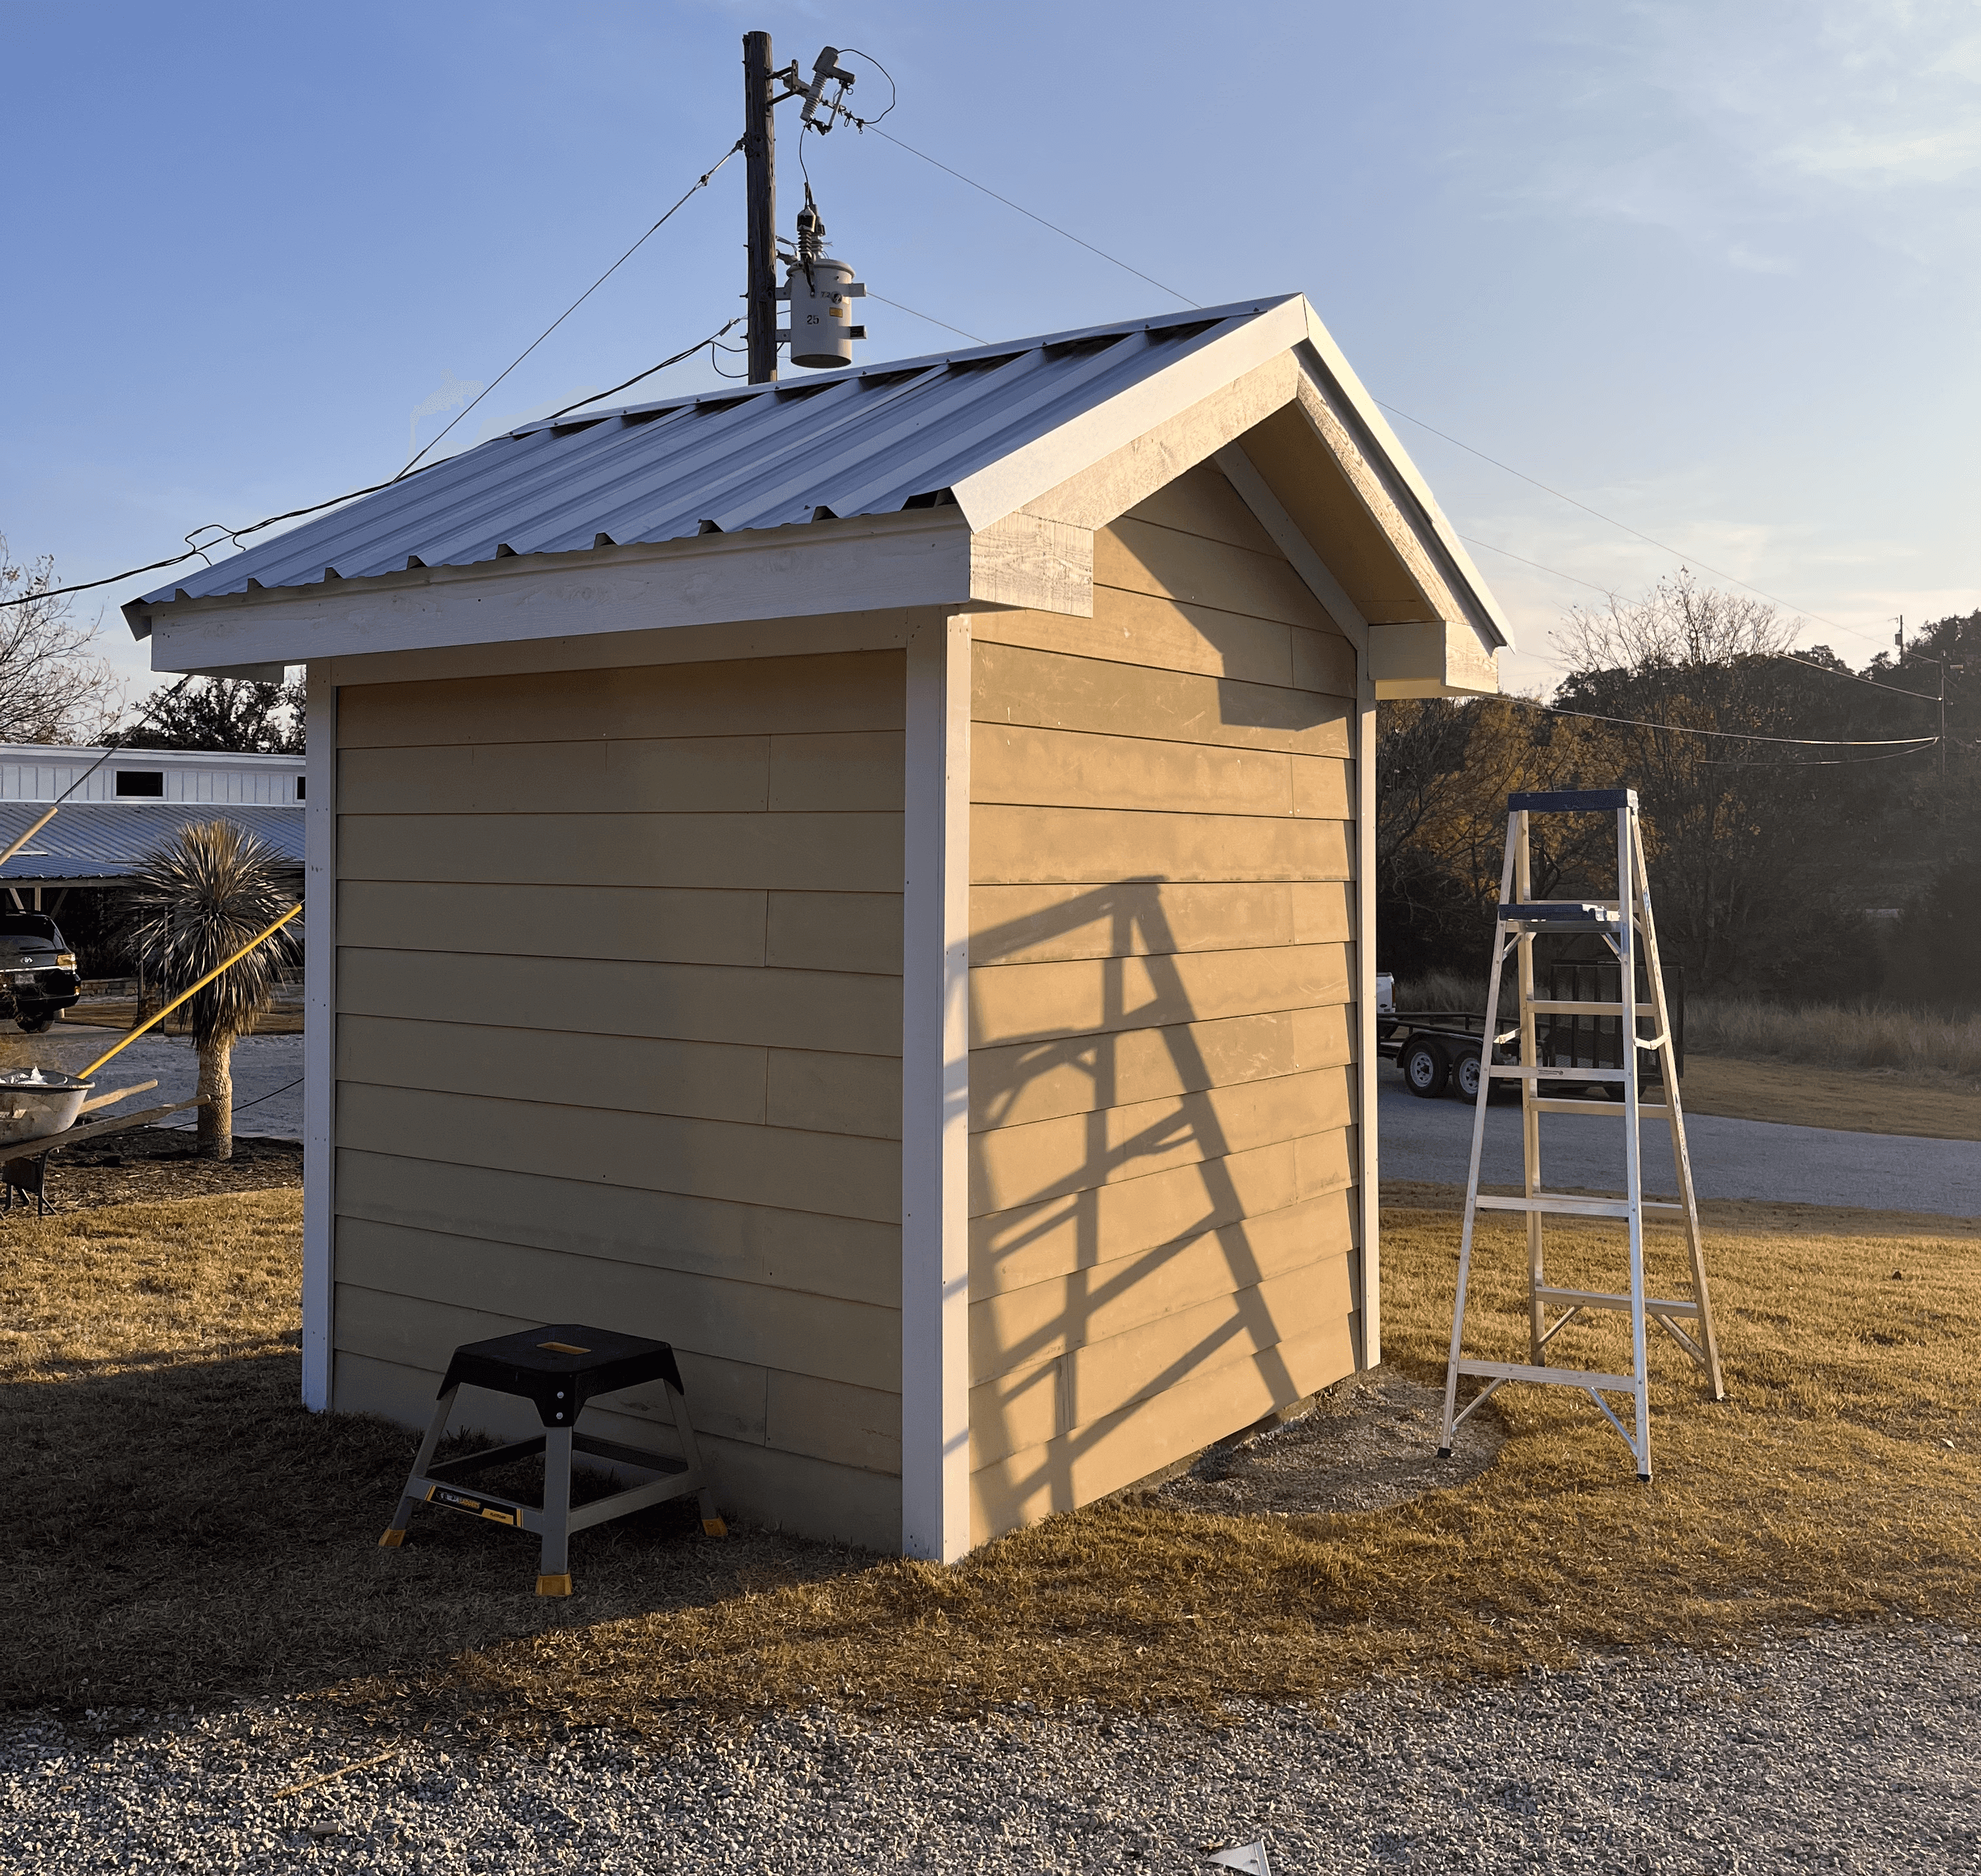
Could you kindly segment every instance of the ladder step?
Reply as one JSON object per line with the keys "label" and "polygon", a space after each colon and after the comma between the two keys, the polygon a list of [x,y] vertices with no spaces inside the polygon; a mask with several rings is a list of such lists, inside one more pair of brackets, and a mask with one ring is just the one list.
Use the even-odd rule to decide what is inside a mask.
{"label": "ladder step", "polygon": [[[1542,1098],[1537,1098],[1533,1104],[1537,1112],[1575,1115],[1596,1115],[1621,1116],[1626,1112],[1624,1103],[1616,1101]],[[1671,1119],[1671,1110],[1667,1105],[1640,1103],[1640,1119]]]}
{"label": "ladder step", "polygon": [[[1475,1203],[1480,1209],[1523,1212],[1628,1219],[1633,1208],[1626,1198],[1586,1196],[1579,1195],[1539,1192],[1530,1196],[1504,1196],[1478,1194]],[[1643,1211],[1677,1212],[1683,1209],[1679,1202],[1641,1200]]]}
{"label": "ladder step", "polygon": [[[1540,1285],[1533,1288],[1533,1295],[1537,1299],[1580,1308],[1630,1312],[1633,1305],[1627,1295],[1596,1292]],[[1696,1317],[1700,1313],[1698,1304],[1686,1300],[1646,1299],[1644,1306],[1647,1316],[1660,1314]]]}
{"label": "ladder step", "polygon": [[1505,1381],[1522,1381],[1634,1392],[1637,1383],[1633,1376],[1533,1365],[1462,1359],[1457,1365],[1459,1374]]}
{"label": "ladder step", "polygon": [[[1625,1013],[1625,1006],[1620,1002],[1542,1000],[1531,1000],[1525,1005],[1527,1011],[1537,1014],[1607,1016],[1620,1016]],[[1656,1007],[1649,1002],[1636,1004],[1634,1013],[1640,1016],[1655,1016]]]}
{"label": "ladder step", "polygon": [[1517,1065],[1491,1064],[1487,1071],[1490,1076],[1500,1079],[1570,1080],[1580,1082],[1623,1082],[1626,1079],[1624,1069],[1564,1066],[1546,1066],[1530,1067]]}

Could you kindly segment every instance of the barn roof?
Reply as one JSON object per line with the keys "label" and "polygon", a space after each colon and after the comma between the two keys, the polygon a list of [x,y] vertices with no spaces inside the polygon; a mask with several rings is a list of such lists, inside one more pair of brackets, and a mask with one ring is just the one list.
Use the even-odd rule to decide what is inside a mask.
{"label": "barn roof", "polygon": [[[589,409],[498,436],[130,603],[124,610],[135,636],[149,636],[154,618],[189,620],[161,668],[225,668],[228,640],[248,659],[312,656],[322,634],[277,631],[266,601],[310,594],[311,617],[358,602],[351,581],[392,590],[519,560],[566,567],[610,563],[628,549],[669,553],[678,593],[693,586],[679,544],[719,534],[725,548],[818,542],[837,523],[888,530],[924,510],[933,531],[967,537],[961,585],[925,583],[930,597],[1084,610],[1078,542],[1053,527],[1087,533],[1133,504],[1151,471],[1172,476],[1250,431],[1262,441],[1257,462],[1298,527],[1323,536],[1343,612],[1367,623],[1456,626],[1484,665],[1511,637],[1503,615],[1410,461],[1303,297],[1287,295],[598,411]],[[269,630],[249,634],[190,615],[246,604]],[[1274,444],[1266,420],[1303,405],[1306,427]],[[1191,418],[1221,398],[1221,414],[1207,426]],[[659,601],[661,624],[694,616]],[[1079,498],[1058,499],[1084,477]]]}
{"label": "barn roof", "polygon": [[[145,855],[187,827],[225,819],[258,836],[298,870],[303,866],[305,810],[302,806],[165,802],[70,802],[0,870],[0,883],[75,882],[122,878],[131,873]],[[0,804],[0,851],[45,810],[43,803],[25,801]]]}

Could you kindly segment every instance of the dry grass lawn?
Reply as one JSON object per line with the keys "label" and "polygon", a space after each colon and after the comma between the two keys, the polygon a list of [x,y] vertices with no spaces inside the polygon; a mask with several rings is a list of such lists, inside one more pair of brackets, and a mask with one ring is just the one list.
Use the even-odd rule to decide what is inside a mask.
{"label": "dry grass lawn", "polygon": [[1946,1072],[1856,1067],[1820,1068],[1801,1063],[1706,1055],[1689,1049],[1680,1089],[1686,1112],[1864,1133],[1967,1140],[1981,1139],[1981,1086]]}
{"label": "dry grass lawn", "polygon": [[[1706,1208],[1733,1399],[1707,1404],[1676,1349],[1661,1352],[1653,1425],[1657,1482],[1640,1485],[1623,1447],[1589,1405],[1556,1390],[1509,1389],[1499,1396],[1508,1436],[1498,1463],[1471,1484],[1377,1512],[1266,1521],[1183,1513],[1134,1494],[992,1545],[951,1572],[746,1532],[711,1543],[676,1507],[574,1540],[577,1598],[538,1602],[530,1540],[438,1512],[422,1514],[405,1552],[375,1549],[412,1441],[376,1422],[310,1417],[296,1407],[296,1192],[121,1208],[0,1229],[0,1425],[14,1554],[0,1569],[7,1701],[102,1706],[323,1688],[381,1716],[477,1711],[524,1727],[561,1718],[662,1730],[691,1713],[814,1699],[910,1712],[1025,1699],[1128,1707],[1315,1695],[1377,1671],[1496,1672],[1594,1648],[1673,1642],[1708,1646],[1816,1618],[1974,1617],[1981,1585],[1981,1440],[1972,1390],[1981,1229],[1964,1222],[1728,1204]],[[1441,1375],[1457,1221],[1430,1206],[1387,1210],[1385,1270],[1390,1362],[1422,1379]],[[1474,1318],[1482,1342],[1520,1342],[1511,1230],[1486,1234]],[[1561,1236],[1558,1269],[1596,1270],[1604,1244],[1593,1228]],[[1617,1355],[1612,1328],[1584,1335],[1576,1352],[1606,1366]]]}

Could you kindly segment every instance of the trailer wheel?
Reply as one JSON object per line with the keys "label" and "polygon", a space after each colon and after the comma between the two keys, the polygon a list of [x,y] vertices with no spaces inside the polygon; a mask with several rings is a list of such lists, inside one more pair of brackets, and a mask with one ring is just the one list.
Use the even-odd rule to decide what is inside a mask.
{"label": "trailer wheel", "polygon": [[1480,1056],[1475,1053],[1469,1053],[1460,1057],[1455,1065],[1453,1076],[1457,1096],[1467,1102],[1477,1102],[1480,1080]]}
{"label": "trailer wheel", "polygon": [[1449,1065],[1443,1050],[1433,1041],[1420,1038],[1408,1045],[1400,1058],[1399,1065],[1409,1089],[1415,1095],[1425,1099],[1437,1098],[1443,1093],[1449,1076]]}

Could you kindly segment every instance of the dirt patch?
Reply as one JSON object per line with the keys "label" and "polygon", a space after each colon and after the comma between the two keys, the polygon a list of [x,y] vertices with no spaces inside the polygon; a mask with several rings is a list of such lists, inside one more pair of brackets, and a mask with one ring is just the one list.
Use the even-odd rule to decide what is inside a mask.
{"label": "dirt patch", "polygon": [[[146,1126],[48,1154],[45,1197],[50,1210],[68,1213],[128,1203],[156,1202],[231,1192],[301,1186],[303,1178],[303,1153],[301,1143],[255,1136],[236,1136],[233,1158],[223,1162],[199,1155],[191,1130]],[[31,1196],[25,1202],[31,1214],[35,1203]],[[13,1198],[16,1209],[24,1202],[18,1192]]]}
{"label": "dirt patch", "polygon": [[1285,1517],[1379,1510],[1434,1492],[1465,1485],[1493,1463],[1506,1438],[1505,1429],[1491,1407],[1483,1408],[1457,1429],[1451,1459],[1437,1456],[1443,1405],[1443,1389],[1379,1369],[1343,1382],[1321,1395],[1312,1412],[1248,1440],[1211,1448],[1190,1469],[1159,1488],[1157,1499],[1177,1508],[1210,1515]]}

